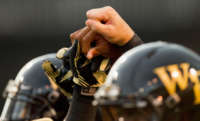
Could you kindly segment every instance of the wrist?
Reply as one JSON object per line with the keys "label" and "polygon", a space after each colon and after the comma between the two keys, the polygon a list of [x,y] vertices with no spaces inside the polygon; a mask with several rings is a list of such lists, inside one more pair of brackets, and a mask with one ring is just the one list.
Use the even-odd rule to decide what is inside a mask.
{"label": "wrist", "polygon": [[125,39],[124,37],[123,41],[119,42],[118,46],[119,44],[119,46],[123,46],[127,44],[128,42],[132,40],[132,37],[133,39],[135,35],[136,35],[134,31],[133,30],[129,30],[131,31],[127,32],[125,36],[124,35]]}
{"label": "wrist", "polygon": [[124,45],[120,47],[121,51],[124,52],[125,52],[130,49],[139,45],[143,44],[143,42],[139,36],[137,36],[136,32],[133,37]]}

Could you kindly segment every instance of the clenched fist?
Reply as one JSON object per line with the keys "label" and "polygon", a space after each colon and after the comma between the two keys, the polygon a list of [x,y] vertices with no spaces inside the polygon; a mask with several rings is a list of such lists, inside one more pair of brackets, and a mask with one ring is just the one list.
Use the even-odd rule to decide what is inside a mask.
{"label": "clenched fist", "polygon": [[122,18],[116,11],[116,10],[109,6],[106,7],[94,9],[89,10],[86,14],[88,19],[87,18],[86,24],[92,31],[96,32],[102,36],[108,41],[113,44],[118,44],[116,45],[122,46],[126,44],[134,35],[135,34],[133,30],[131,28]]}
{"label": "clenched fist", "polygon": [[[119,56],[121,55],[121,51],[119,49],[117,45],[112,44],[108,41],[104,39],[101,35],[93,31],[89,28],[87,26],[81,29],[76,31],[70,35],[72,42],[73,44],[73,40],[79,40],[80,45],[82,53],[84,53],[88,59],[91,59],[96,56],[101,55],[107,57],[111,57],[109,58],[115,59]],[[93,46],[91,46],[94,41],[95,45]]]}
{"label": "clenched fist", "polygon": [[96,56],[100,55],[116,59],[117,58],[123,53],[120,49],[120,46],[126,45],[130,40],[136,36],[135,32],[130,28],[130,27],[121,17],[112,7],[108,6],[106,7],[88,10],[86,14],[87,16],[86,25],[85,27],[81,29],[76,31],[70,35],[71,40],[79,40],[81,48],[82,53],[84,53],[88,59],[91,59]]}

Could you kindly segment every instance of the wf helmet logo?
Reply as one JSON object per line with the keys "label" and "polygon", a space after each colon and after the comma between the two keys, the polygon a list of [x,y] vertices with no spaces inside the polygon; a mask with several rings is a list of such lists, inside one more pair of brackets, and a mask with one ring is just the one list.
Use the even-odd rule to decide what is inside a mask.
{"label": "wf helmet logo", "polygon": [[176,86],[177,84],[181,91],[185,90],[188,86],[189,80],[194,83],[193,92],[195,97],[194,104],[200,104],[200,79],[199,81],[200,73],[200,69],[198,72],[196,69],[192,68],[190,68],[190,64],[188,63],[181,63],[180,65],[178,64],[174,64],[172,65],[159,67],[154,69],[154,73],[159,77],[169,94],[172,95],[176,93]]}

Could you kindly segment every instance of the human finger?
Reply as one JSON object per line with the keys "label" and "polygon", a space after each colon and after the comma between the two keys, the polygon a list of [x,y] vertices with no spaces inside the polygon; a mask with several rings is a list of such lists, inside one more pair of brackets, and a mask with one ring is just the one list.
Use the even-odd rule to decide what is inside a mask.
{"label": "human finger", "polygon": [[92,42],[95,40],[96,32],[92,31],[89,31],[80,41],[82,51],[84,54],[88,54],[87,53],[89,50]]}
{"label": "human finger", "polygon": [[92,59],[92,58],[97,56],[100,55],[100,51],[98,51],[99,49],[99,47],[95,47],[93,48],[92,48],[88,51],[87,56],[88,59]]}
{"label": "human finger", "polygon": [[110,16],[110,12],[114,10],[112,7],[108,6],[100,8],[99,8],[88,10],[86,13],[87,18],[90,19],[95,19],[101,21],[107,21],[108,20]]}
{"label": "human finger", "polygon": [[81,29],[78,30],[70,34],[71,43],[73,43],[77,35],[81,30]]}
{"label": "human finger", "polygon": [[110,43],[101,36],[97,36],[95,40],[96,45],[95,48],[90,49],[88,52],[88,58],[90,59],[96,56],[101,55],[105,57],[109,57],[113,59],[117,59],[122,53],[118,46]]}
{"label": "human finger", "polygon": [[103,37],[99,35],[95,35],[95,45],[96,43],[95,47],[89,49],[87,53],[87,57],[88,59],[92,59],[94,57],[99,55],[106,56],[108,52],[110,49],[110,43],[107,42]]}
{"label": "human finger", "polygon": [[109,33],[109,29],[110,31],[112,27],[109,25],[102,24],[101,22],[96,20],[88,19],[86,22],[86,24],[91,30],[96,32],[102,35],[106,35]]}
{"label": "human finger", "polygon": [[75,33],[70,34],[70,37],[72,41],[76,40],[80,40],[88,33],[90,29],[86,26],[86,27],[83,28],[78,30],[78,31],[73,32]]}

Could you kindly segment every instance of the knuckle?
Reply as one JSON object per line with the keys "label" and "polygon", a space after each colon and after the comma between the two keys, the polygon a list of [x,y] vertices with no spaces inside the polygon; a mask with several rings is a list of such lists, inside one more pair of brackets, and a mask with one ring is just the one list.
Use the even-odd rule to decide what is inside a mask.
{"label": "knuckle", "polygon": [[72,32],[70,35],[70,38],[73,38],[74,36],[74,34]]}
{"label": "knuckle", "polygon": [[108,6],[104,8],[110,13],[113,13],[115,11],[114,8],[110,7],[112,6]]}
{"label": "knuckle", "polygon": [[116,14],[117,13],[115,9],[110,6],[106,6],[108,7],[105,7],[106,11],[109,16],[112,16]]}
{"label": "knuckle", "polygon": [[75,34],[70,34],[70,39],[72,40],[76,39]]}
{"label": "knuckle", "polygon": [[90,17],[91,10],[88,10],[86,13],[87,18],[89,15]]}
{"label": "knuckle", "polygon": [[114,9],[110,6],[106,6],[105,9],[109,10],[113,10]]}
{"label": "knuckle", "polygon": [[87,10],[86,15],[87,17],[91,17],[89,16],[97,9],[89,9],[91,10]]}

